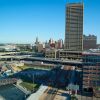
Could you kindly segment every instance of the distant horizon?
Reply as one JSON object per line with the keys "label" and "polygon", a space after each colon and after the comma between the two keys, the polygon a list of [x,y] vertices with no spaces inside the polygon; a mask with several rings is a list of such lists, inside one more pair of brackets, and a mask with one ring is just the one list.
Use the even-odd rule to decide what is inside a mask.
{"label": "distant horizon", "polygon": [[[33,42],[0,42],[0,44],[32,44],[36,42],[36,39],[35,37],[35,40],[31,41]],[[38,38],[40,43],[43,43],[47,41],[48,43],[50,39],[52,39],[55,41],[58,41],[60,39],[62,38],[60,38],[56,40],[54,40],[53,38],[49,38],[49,40],[45,40],[41,41],[42,40]],[[62,40],[64,41],[63,38]]]}
{"label": "distant horizon", "polygon": [[[0,42],[0,44],[34,44],[36,40],[37,36],[33,42]],[[40,41],[39,36],[38,38],[40,43],[43,43],[46,42],[46,41],[49,42],[49,40]],[[88,34],[88,35],[84,34],[83,35],[89,36],[89,35],[94,35],[94,34]],[[56,41],[62,38],[60,38],[56,40],[53,39],[52,37],[51,39],[53,39],[54,41]],[[100,44],[100,43],[97,43],[97,44]],[[64,40],[62,39],[64,41]],[[50,38],[49,38],[50,39]]]}
{"label": "distant horizon", "polygon": [[[82,1],[80,0],[40,0],[0,0],[0,14],[1,12],[0,21],[0,41],[1,45],[3,43],[24,44],[27,44],[34,43],[35,40],[38,35],[39,41],[44,42],[47,40],[47,41],[51,38],[55,39],[53,40],[63,39],[64,41],[65,37],[65,9],[66,3],[72,3]],[[84,0],[84,30],[83,34],[87,35],[92,34],[97,36],[97,43],[100,44],[100,39],[99,41],[100,35],[99,26],[100,18],[100,14],[98,10],[100,7],[99,5],[100,1],[96,0],[91,0],[91,2],[88,0]]]}

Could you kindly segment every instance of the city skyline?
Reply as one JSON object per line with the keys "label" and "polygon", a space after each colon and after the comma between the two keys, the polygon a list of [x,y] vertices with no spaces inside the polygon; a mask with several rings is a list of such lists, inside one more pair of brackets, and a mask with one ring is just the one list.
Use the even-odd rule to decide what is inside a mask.
{"label": "city skyline", "polygon": [[[1,0],[0,3],[0,12],[2,16],[0,16],[0,32],[1,36],[0,37],[0,42],[3,43],[32,43],[38,35],[39,40],[41,41],[45,41],[50,39],[51,38],[57,40],[61,37],[64,41],[65,29],[65,11],[66,1],[68,2],[70,1],[75,2],[76,0],[13,0]],[[98,39],[98,41],[96,42],[100,43],[99,36],[100,38],[99,31],[99,23],[98,25],[100,15],[98,11],[97,11],[99,8],[99,3],[100,1],[96,0],[91,0],[91,2],[88,0],[84,0],[84,6],[85,4],[84,11],[84,31],[83,33],[87,35],[90,34],[92,34],[97,35]],[[77,0],[78,1],[80,0]]]}

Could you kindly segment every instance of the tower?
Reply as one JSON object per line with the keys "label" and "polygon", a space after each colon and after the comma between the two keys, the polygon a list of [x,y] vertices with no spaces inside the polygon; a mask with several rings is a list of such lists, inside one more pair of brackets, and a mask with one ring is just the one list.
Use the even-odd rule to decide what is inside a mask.
{"label": "tower", "polygon": [[39,44],[38,37],[36,37],[36,42],[35,43],[36,45]]}
{"label": "tower", "polygon": [[69,51],[82,51],[83,49],[83,3],[68,3],[66,7],[66,20],[65,25],[66,23],[65,28],[65,49]]}

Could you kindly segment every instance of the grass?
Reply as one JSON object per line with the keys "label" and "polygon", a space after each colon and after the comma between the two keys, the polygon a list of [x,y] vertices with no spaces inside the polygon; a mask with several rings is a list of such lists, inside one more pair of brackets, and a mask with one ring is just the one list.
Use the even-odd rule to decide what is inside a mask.
{"label": "grass", "polygon": [[21,86],[26,88],[27,90],[32,91],[34,89],[38,89],[39,85],[27,82],[24,82],[20,83]]}
{"label": "grass", "polygon": [[18,68],[22,69],[20,70],[31,69],[29,68],[34,69],[38,69],[45,70],[49,70],[49,68],[45,67],[46,68],[39,66],[32,66],[34,67],[25,65],[23,66],[18,66]]}
{"label": "grass", "polygon": [[97,88],[95,89],[100,91],[100,87],[95,87]]}
{"label": "grass", "polygon": [[25,66],[17,66],[22,70],[29,69],[30,68],[34,69],[34,68],[29,66],[23,65]]}

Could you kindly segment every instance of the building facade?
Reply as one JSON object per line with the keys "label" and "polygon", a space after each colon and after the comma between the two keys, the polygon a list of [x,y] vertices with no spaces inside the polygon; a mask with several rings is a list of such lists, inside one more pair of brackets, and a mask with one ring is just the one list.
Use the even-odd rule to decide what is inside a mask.
{"label": "building facade", "polygon": [[44,48],[43,49],[43,44],[38,44],[37,47],[37,51],[39,52],[43,52]]}
{"label": "building facade", "polygon": [[46,49],[45,52],[45,57],[48,58],[56,58],[54,59],[58,58],[58,50],[56,49]]}
{"label": "building facade", "polygon": [[82,52],[80,51],[81,52],[77,51],[69,51],[63,50],[59,50],[59,58],[62,59],[70,59],[77,60],[75,59],[79,60],[82,59]]}
{"label": "building facade", "polygon": [[84,50],[95,49],[97,48],[97,37],[95,35],[91,35],[85,36],[87,35],[83,35],[83,48]]}
{"label": "building facade", "polygon": [[66,10],[66,18],[65,33],[65,49],[71,51],[69,50],[74,51],[82,51],[83,49],[83,4],[81,3],[69,3],[68,5],[67,3]]}
{"label": "building facade", "polygon": [[90,89],[91,88],[94,92],[95,96],[96,95],[99,93],[100,96],[100,89],[99,91],[100,85],[100,54],[98,53],[83,53],[82,57],[83,55],[83,90],[85,88]]}

